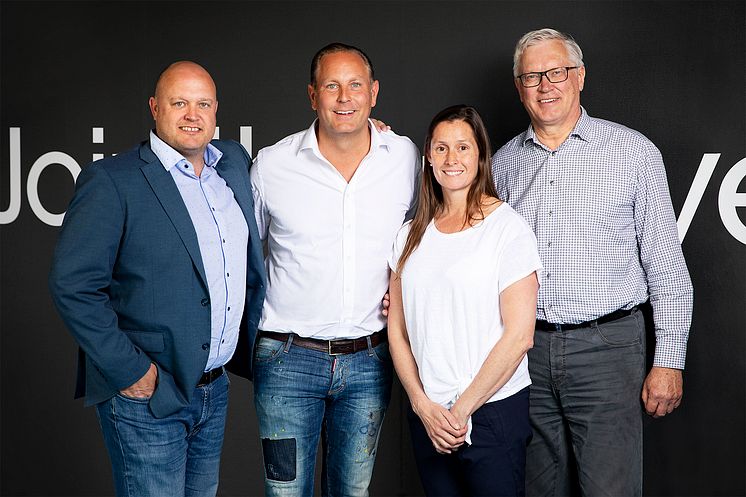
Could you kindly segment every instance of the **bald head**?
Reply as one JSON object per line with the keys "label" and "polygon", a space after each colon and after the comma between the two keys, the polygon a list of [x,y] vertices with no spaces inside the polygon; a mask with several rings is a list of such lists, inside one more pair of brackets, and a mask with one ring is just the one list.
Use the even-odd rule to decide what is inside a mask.
{"label": "bald head", "polygon": [[197,172],[201,171],[205,148],[214,135],[216,126],[216,115],[218,104],[216,96],[216,87],[211,75],[201,66],[191,61],[181,61],[172,64],[161,73],[155,88],[155,96],[150,98],[149,103],[154,120],[157,136],[191,162]]}
{"label": "bald head", "polygon": [[162,91],[165,85],[166,86],[173,80],[198,78],[199,79],[204,79],[209,82],[213,89],[213,93],[216,93],[216,87],[214,82],[207,70],[197,63],[190,61],[177,61],[168,66],[160,75],[156,83],[155,94],[156,99]]}

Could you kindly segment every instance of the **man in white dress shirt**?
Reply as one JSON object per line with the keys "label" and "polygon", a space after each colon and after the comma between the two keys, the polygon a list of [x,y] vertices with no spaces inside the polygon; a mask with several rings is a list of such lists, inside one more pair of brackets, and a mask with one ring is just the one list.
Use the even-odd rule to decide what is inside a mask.
{"label": "man in white dress shirt", "polygon": [[389,282],[387,260],[397,231],[413,209],[421,161],[417,148],[408,138],[378,131],[368,119],[379,90],[369,58],[356,47],[335,43],[323,48],[313,57],[308,95],[318,117],[308,129],[294,134],[259,152],[250,173],[260,237],[267,242],[268,286],[254,358],[254,392],[264,459],[266,495],[313,495],[315,460],[320,435],[323,442],[322,492],[326,495],[367,495],[382,421],[390,398],[392,368],[380,302]]}

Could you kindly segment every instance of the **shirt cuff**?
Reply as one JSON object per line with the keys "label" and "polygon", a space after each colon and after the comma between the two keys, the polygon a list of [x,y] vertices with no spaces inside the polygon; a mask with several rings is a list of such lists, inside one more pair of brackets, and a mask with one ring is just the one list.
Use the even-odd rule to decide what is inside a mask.
{"label": "shirt cuff", "polygon": [[659,339],[656,344],[653,365],[655,367],[662,367],[683,370],[685,365],[687,346],[686,340],[682,341],[669,338],[664,339]]}

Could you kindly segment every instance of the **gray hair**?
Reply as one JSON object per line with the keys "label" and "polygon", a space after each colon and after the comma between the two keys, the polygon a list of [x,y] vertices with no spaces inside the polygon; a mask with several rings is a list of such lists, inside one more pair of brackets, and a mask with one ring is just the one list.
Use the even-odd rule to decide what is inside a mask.
{"label": "gray hair", "polygon": [[567,52],[572,64],[579,67],[584,65],[582,50],[572,36],[558,31],[551,28],[545,28],[529,32],[523,35],[517,43],[515,49],[513,59],[513,73],[516,78],[518,75],[518,69],[521,58],[525,50],[529,47],[545,41],[558,40],[562,41],[565,45]]}

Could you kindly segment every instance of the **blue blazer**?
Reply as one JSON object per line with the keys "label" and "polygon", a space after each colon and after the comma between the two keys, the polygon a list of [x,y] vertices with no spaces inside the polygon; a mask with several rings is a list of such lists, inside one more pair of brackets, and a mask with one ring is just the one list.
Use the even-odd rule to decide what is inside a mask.
{"label": "blue blazer", "polygon": [[[101,403],[136,382],[146,373],[152,361],[158,367],[158,385],[148,404],[156,417],[167,416],[188,405],[208,359],[211,335],[210,296],[196,233],[175,182],[152,151],[147,141],[132,151],[98,161],[84,169],[78,178],[75,193],[65,216],[52,264],[49,281],[51,295],[64,322],[80,346],[76,397],[84,396],[86,405]],[[252,353],[265,292],[266,279],[261,245],[255,220],[248,170],[251,158],[238,142],[213,140],[212,144],[224,153],[215,168],[232,190],[250,228],[245,303],[238,348],[229,366],[230,370],[250,378]]]}

